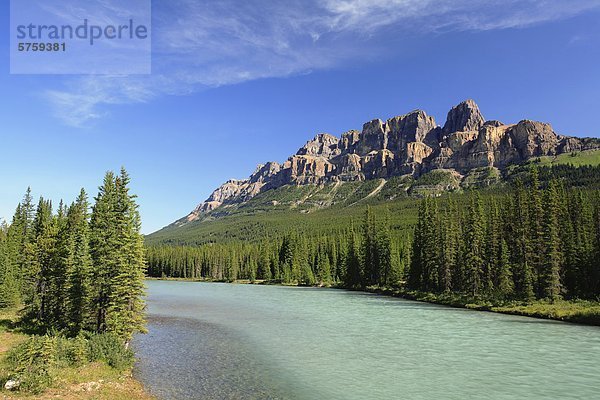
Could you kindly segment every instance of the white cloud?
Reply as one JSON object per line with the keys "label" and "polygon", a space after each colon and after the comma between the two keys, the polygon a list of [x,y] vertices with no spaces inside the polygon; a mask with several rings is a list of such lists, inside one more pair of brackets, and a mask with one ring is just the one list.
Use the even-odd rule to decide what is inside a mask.
{"label": "white cloud", "polygon": [[567,18],[600,7],[600,0],[563,1],[559,0],[291,0],[284,1],[242,0],[171,0],[155,2],[153,12],[153,76],[119,77],[94,76],[68,79],[64,87],[46,92],[47,98],[56,106],[57,116],[70,125],[81,126],[102,116],[107,105],[148,101],[162,94],[185,94],[206,88],[271,77],[282,77],[322,69],[335,68],[357,57],[375,56],[386,49],[378,47],[378,35],[391,32],[395,34],[444,32],[462,30],[484,30],[526,27],[535,24]]}

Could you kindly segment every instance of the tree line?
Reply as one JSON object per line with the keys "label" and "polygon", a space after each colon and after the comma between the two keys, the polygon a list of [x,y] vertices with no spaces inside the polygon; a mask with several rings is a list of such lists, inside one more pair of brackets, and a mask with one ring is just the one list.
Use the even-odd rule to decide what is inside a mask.
{"label": "tree line", "polygon": [[0,307],[24,306],[24,319],[41,331],[55,330],[74,336],[82,332],[114,333],[128,343],[134,332],[144,331],[144,292],[145,250],[140,229],[141,223],[135,196],[129,192],[130,177],[123,168],[119,174],[107,172],[91,209],[86,192],[82,189],[76,200],[68,206],[61,201],[55,212],[51,201],[40,197],[36,207],[29,188],[17,207],[11,223],[0,226]]}
{"label": "tree line", "polygon": [[600,266],[597,261],[600,254],[600,192],[568,188],[552,178],[543,188],[538,179],[537,170],[533,168],[529,187],[517,180],[513,192],[507,195],[482,197],[477,191],[471,195],[467,207],[459,207],[452,197],[442,200],[427,198],[422,201],[412,244],[412,260],[406,276],[408,288],[431,292],[456,292],[499,299],[520,299],[528,301],[539,299],[579,298],[596,299],[600,294]]}
{"label": "tree line", "polygon": [[371,286],[398,287],[436,293],[450,292],[494,299],[520,299],[525,300],[571,298],[596,299],[600,294],[600,267],[596,260],[600,259],[600,192],[571,186],[563,179],[544,175],[540,181],[537,168],[532,167],[524,182],[517,178],[508,191],[477,191],[467,194],[426,197],[420,203],[417,222],[412,236],[401,236],[391,228],[388,211],[376,215],[368,206],[361,222],[337,233],[318,236],[296,232],[255,242],[210,243],[199,246],[152,246],[148,248],[148,275],[158,277],[202,278],[230,281],[238,279],[267,280],[291,284],[316,285],[336,285],[355,288]]}
{"label": "tree line", "polygon": [[154,277],[199,278],[228,281],[239,279],[253,280],[266,280],[288,284],[315,285],[342,285],[356,287],[375,285],[397,285],[401,282],[410,257],[410,249],[406,239],[392,235],[387,210],[378,219],[371,208],[367,207],[363,221],[355,228],[353,224],[348,229],[326,235],[310,236],[302,232],[294,231],[280,237],[267,238],[255,243],[241,242],[204,244],[200,246],[148,246],[147,253],[148,275]]}

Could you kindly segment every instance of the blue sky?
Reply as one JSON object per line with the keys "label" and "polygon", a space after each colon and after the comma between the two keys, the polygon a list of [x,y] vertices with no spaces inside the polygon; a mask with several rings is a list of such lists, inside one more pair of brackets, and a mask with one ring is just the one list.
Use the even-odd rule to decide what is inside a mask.
{"label": "blue sky", "polygon": [[485,117],[510,123],[526,118],[550,122],[558,133],[599,137],[600,85],[600,1],[506,0],[502,1],[432,0],[219,1],[174,0],[153,2],[152,48],[152,75],[121,76],[51,75],[9,75],[9,2],[0,4],[0,55],[0,218],[9,219],[28,184],[36,195],[71,201],[83,185],[94,196],[105,171],[125,166],[131,173],[133,191],[138,194],[144,233],[149,233],[188,213],[226,179],[247,177],[258,163],[284,160],[319,131],[338,135],[373,118],[389,118],[421,107],[443,124],[448,108],[469,97],[477,101]]}

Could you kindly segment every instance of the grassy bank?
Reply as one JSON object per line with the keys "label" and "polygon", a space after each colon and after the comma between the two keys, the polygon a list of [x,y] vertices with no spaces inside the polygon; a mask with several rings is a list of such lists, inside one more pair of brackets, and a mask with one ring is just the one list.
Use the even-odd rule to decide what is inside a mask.
{"label": "grassy bank", "polygon": [[380,294],[460,308],[501,313],[505,314],[516,315],[590,325],[600,326],[600,302],[584,300],[563,300],[552,302],[539,300],[531,302],[513,301],[503,301],[499,302],[492,299],[478,298],[452,293],[444,293],[440,294],[389,288],[369,287],[366,291]]}
{"label": "grassy bank", "polygon": [[[148,400],[153,399],[144,390],[141,384],[133,378],[131,366],[116,368],[108,364],[114,363],[101,360],[88,362],[88,356],[82,354],[79,362],[65,362],[66,358],[73,357],[74,349],[84,350],[87,342],[82,339],[78,341],[84,345],[77,347],[73,345],[77,340],[46,336],[35,336],[25,333],[24,327],[19,324],[16,310],[0,310],[0,385],[0,398],[5,399],[61,399],[133,400]],[[4,389],[5,382],[15,374],[15,368],[21,368],[21,376],[27,376],[19,390],[8,391]],[[47,352],[49,356],[44,355],[44,367],[35,361],[35,357],[41,357],[41,352]]]}
{"label": "grassy bank", "polygon": [[[516,315],[590,325],[600,326],[600,302],[584,300],[562,300],[554,302],[542,301],[527,302],[515,301],[505,301],[499,302],[492,299],[476,298],[455,293],[444,293],[438,294],[394,288],[368,287],[363,291],[412,300],[460,308]],[[207,279],[163,278],[146,278],[152,280],[211,282],[226,282]],[[257,280],[253,282],[246,280],[238,280],[232,283],[243,284],[259,284],[282,285],[278,282]],[[346,289],[342,287],[330,286],[334,288]]]}

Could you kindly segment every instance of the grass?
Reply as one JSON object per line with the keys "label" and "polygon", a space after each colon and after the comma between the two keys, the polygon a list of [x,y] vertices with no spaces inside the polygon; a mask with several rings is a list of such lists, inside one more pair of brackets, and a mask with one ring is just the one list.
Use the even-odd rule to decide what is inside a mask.
{"label": "grass", "polygon": [[490,298],[475,297],[456,293],[432,293],[399,289],[371,287],[366,291],[387,295],[454,307],[516,315],[590,325],[600,326],[600,302],[585,300],[560,300],[553,302],[545,300],[539,300],[531,302],[498,300]]}
{"label": "grass", "polygon": [[153,399],[144,390],[141,384],[133,378],[131,368],[120,370],[111,367],[104,362],[83,363],[76,366],[54,366],[52,372],[53,378],[49,387],[37,394],[23,390],[15,391],[4,391],[4,384],[7,379],[14,371],[14,363],[11,358],[22,345],[31,341],[33,337],[24,333],[19,324],[17,309],[9,309],[0,311],[0,382],[2,386],[0,390],[0,397],[5,400],[22,399],[42,400],[59,398],[69,400],[91,399],[100,400],[148,400]]}
{"label": "grass", "polygon": [[516,304],[496,307],[492,307],[492,311],[516,315],[520,315],[571,322],[600,326],[600,303],[591,301],[581,300],[566,301],[562,300],[553,303],[549,302],[540,301],[528,304]]}
{"label": "grass", "polygon": [[595,166],[600,165],[600,150],[587,150],[561,154],[557,156],[546,156],[532,159],[539,165],[572,165],[577,167],[586,165]]}

